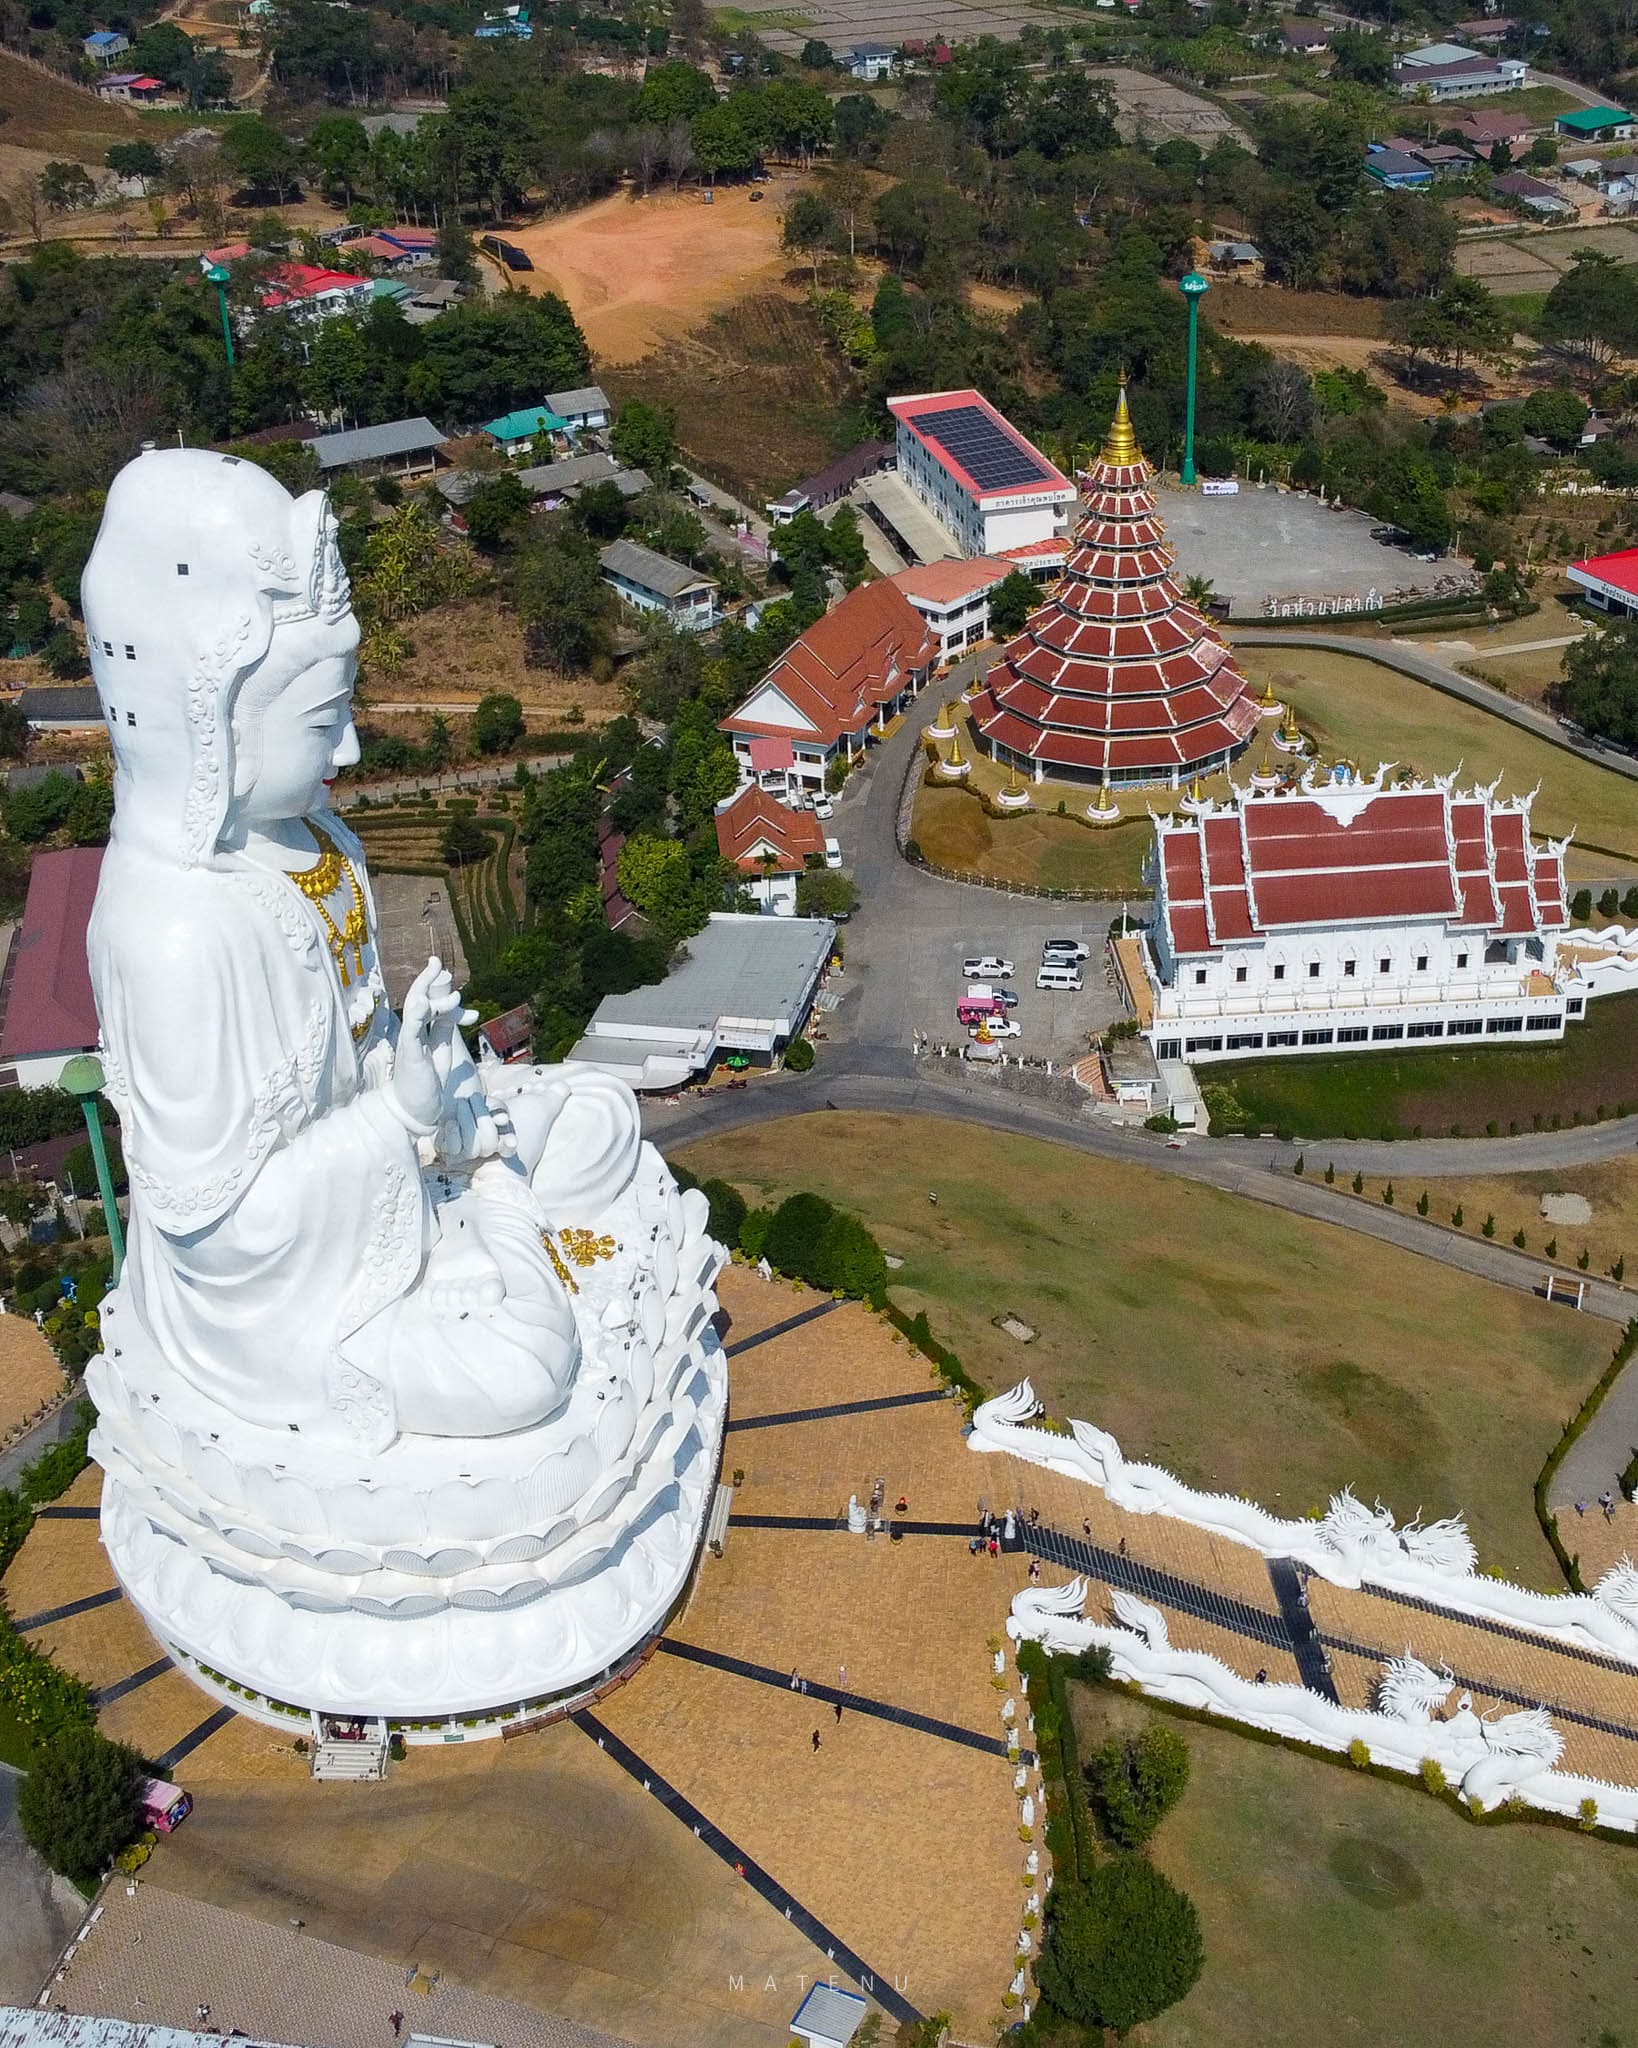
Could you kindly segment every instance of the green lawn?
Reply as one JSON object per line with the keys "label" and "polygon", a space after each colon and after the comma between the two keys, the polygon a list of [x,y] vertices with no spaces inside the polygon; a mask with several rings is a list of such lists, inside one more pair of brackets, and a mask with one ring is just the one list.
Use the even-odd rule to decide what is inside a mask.
{"label": "green lawn", "polygon": [[[1638,858],[1638,783],[1579,758],[1466,703],[1362,657],[1313,649],[1262,646],[1237,649],[1238,665],[1259,687],[1271,676],[1279,698],[1295,705],[1301,723],[1329,758],[1350,757],[1367,773],[1385,760],[1428,774],[1445,774],[1460,768],[1463,786],[1502,777],[1501,795],[1523,793],[1540,784],[1531,822],[1537,834],[1556,836],[1574,830],[1578,844],[1600,847],[1627,858]],[[1454,658],[1483,666],[1486,637],[1483,629],[1461,629],[1453,636],[1471,642],[1476,652]]]}
{"label": "green lawn", "polygon": [[[1153,837],[1151,823],[1140,805],[1117,825],[1095,827],[1055,813],[1056,795],[1049,790],[1041,800],[1051,806],[1012,817],[991,818],[975,797],[961,790],[924,784],[917,795],[911,830],[927,861],[942,867],[1050,889],[1099,892],[1111,896],[1142,893],[1142,864]],[[1063,800],[1081,811],[1094,796],[1091,790],[1068,793]]]}
{"label": "green lawn", "polygon": [[[1140,2032],[1145,2048],[1215,2048],[1312,2042],[1349,2048],[1629,2048],[1638,2041],[1630,1931],[1638,1908],[1638,1855],[1633,1848],[1527,1824],[1476,1828],[1421,1792],[1248,1739],[1230,1730],[1175,1722],[1191,1745],[1190,1787],[1154,1839],[1152,1860],[1193,1898],[1202,1919],[1206,1956],[1204,1975],[1188,1998]],[[1077,1688],[1075,1709],[1083,1756],[1098,1741],[1141,1725],[1154,1710],[1102,1688]]]}
{"label": "green lawn", "polygon": [[1560,1045],[1304,1057],[1213,1064],[1203,1077],[1207,1084],[1228,1087],[1244,1108],[1253,1130],[1289,1130],[1300,1138],[1483,1135],[1493,1123],[1498,1134],[1571,1124],[1638,1105],[1638,993],[1594,998]]}
{"label": "green lawn", "polygon": [[[1555,1569],[1532,1516],[1531,1487],[1547,1452],[1613,1350],[1614,1330],[1347,1232],[1151,1171],[937,1119],[832,1113],[762,1125],[680,1149],[678,1156],[699,1176],[722,1175],[758,1201],[808,1187],[860,1213],[903,1267],[892,1274],[892,1297],[910,1313],[921,1308],[979,1381],[997,1391],[1029,1373],[1050,1409],[1111,1428],[1130,1455],[1162,1462],[1194,1484],[1249,1495],[1288,1515],[1308,1513],[1346,1482],[1408,1515],[1466,1512],[1484,1564],[1548,1589]],[[992,1326],[1003,1310],[1020,1315],[1040,1333],[1025,1347]]]}

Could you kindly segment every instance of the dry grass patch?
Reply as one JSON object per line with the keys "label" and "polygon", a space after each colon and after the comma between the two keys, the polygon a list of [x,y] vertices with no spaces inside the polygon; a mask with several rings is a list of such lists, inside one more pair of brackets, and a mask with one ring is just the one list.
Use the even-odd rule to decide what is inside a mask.
{"label": "dry grass patch", "polygon": [[1352,336],[1380,341],[1387,336],[1386,300],[1326,293],[1293,291],[1274,285],[1255,286],[1228,281],[1214,282],[1205,302],[1205,317],[1223,331],[1239,337],[1268,334],[1316,337]]}
{"label": "dry grass patch", "polygon": [[499,691],[517,696],[531,722],[545,729],[560,729],[572,708],[579,707],[588,726],[604,725],[624,708],[620,686],[586,677],[568,677],[527,665],[522,630],[516,617],[491,595],[442,606],[416,617],[408,627],[414,650],[396,673],[369,678],[365,716],[371,716],[369,706],[403,705],[454,712],[474,708],[482,696]]}

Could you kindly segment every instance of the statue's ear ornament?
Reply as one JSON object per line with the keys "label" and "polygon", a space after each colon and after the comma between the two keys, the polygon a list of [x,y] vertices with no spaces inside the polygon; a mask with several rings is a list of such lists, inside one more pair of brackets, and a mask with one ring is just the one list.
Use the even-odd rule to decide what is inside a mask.
{"label": "statue's ear ornament", "polygon": [[260,576],[262,589],[272,597],[274,622],[283,624],[317,617],[340,619],[351,603],[350,585],[338,545],[338,526],[325,493],[313,490],[297,500],[292,510],[290,548],[273,547],[258,539],[250,544],[250,557]]}

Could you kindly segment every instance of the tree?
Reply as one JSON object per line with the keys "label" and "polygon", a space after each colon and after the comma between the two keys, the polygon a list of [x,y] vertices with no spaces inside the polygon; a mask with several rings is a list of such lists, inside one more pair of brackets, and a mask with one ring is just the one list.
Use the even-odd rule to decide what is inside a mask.
{"label": "tree", "polygon": [[46,204],[54,213],[83,208],[94,203],[96,191],[94,182],[82,164],[51,160],[41,174],[41,187]]}
{"label": "tree", "polygon": [[576,523],[589,535],[602,542],[613,540],[625,532],[631,518],[630,506],[624,492],[613,479],[603,479],[584,488],[574,501],[573,512]]}
{"label": "tree", "polygon": [[836,68],[836,60],[830,46],[822,40],[810,37],[803,45],[798,59],[803,69],[827,71]]}
{"label": "tree", "polygon": [[998,639],[1010,639],[1022,630],[1029,616],[1037,607],[1039,592],[1029,577],[1016,569],[1009,572],[993,589],[990,596],[989,613],[991,635]]}
{"label": "tree", "polygon": [[786,249],[809,256],[817,283],[819,255],[836,225],[835,217],[825,199],[817,192],[805,190],[796,195],[786,213],[782,228],[782,244]]}
{"label": "tree", "polygon": [[1370,87],[1387,88],[1392,80],[1392,48],[1385,36],[1351,29],[1339,29],[1331,40],[1332,75]]}
{"label": "tree", "polygon": [[1521,407],[1521,423],[1525,431],[1543,438],[1562,448],[1570,448],[1578,443],[1589,414],[1589,408],[1576,393],[1563,385],[1532,391]]}
{"label": "tree", "polygon": [[300,158],[296,145],[278,129],[258,115],[237,119],[227,128],[220,148],[227,167],[251,192],[271,192],[280,204],[299,193],[298,177]]}
{"label": "tree", "polygon": [[475,710],[471,730],[473,744],[481,754],[490,755],[503,752],[514,746],[525,735],[526,723],[520,702],[516,696],[495,691],[481,698]]}
{"label": "tree", "polygon": [[68,1727],[39,1749],[17,1791],[18,1814],[26,1839],[53,1869],[83,1885],[100,1877],[117,1853],[132,1841],[140,1829],[143,1767],[135,1752],[100,1735],[93,1727]]}
{"label": "tree", "polygon": [[1314,413],[1313,387],[1306,371],[1287,358],[1271,357],[1258,376],[1255,389],[1256,422],[1276,442],[1292,442],[1301,438],[1312,424]]}
{"label": "tree", "polygon": [[633,399],[620,407],[610,431],[610,448],[617,460],[626,468],[644,470],[656,484],[663,487],[669,480],[676,453],[674,408]]}
{"label": "tree", "polygon": [[749,1209],[745,1199],[733,1185],[719,1178],[712,1178],[700,1184],[700,1190],[709,1202],[708,1233],[719,1243],[731,1248],[738,1244],[740,1231]]}
{"label": "tree", "polygon": [[440,856],[448,865],[461,867],[486,858],[494,851],[495,837],[478,824],[470,812],[460,811],[451,818],[442,835],[440,846]]}
{"label": "tree", "polygon": [[109,169],[122,179],[141,179],[145,185],[149,179],[156,179],[162,175],[164,168],[163,160],[153,144],[146,142],[116,143],[109,148],[105,160]]}
{"label": "tree", "polygon": [[1150,1721],[1138,1736],[1123,1742],[1112,1738],[1095,1753],[1088,1767],[1089,1784],[1101,1824],[1118,1847],[1131,1850],[1143,1847],[1186,1789],[1189,1775],[1189,1749],[1182,1736],[1162,1721]]}
{"label": "tree", "polygon": [[814,1279],[824,1235],[836,1212],[827,1200],[809,1191],[788,1196],[775,1212],[763,1247],[763,1254],[779,1273],[818,1284]]}
{"label": "tree", "polygon": [[1512,324],[1487,287],[1477,278],[1455,275],[1432,298],[1406,303],[1392,309],[1392,324],[1413,359],[1424,353],[1460,374],[1469,355],[1490,359],[1503,353],[1511,339]]}
{"label": "tree", "polygon": [[561,544],[541,544],[521,549],[513,574],[513,598],[525,629],[529,657],[569,673],[581,673],[606,649],[612,594],[602,580],[596,556]]}
{"label": "tree", "polygon": [[472,245],[471,235],[454,214],[450,212],[440,224],[434,252],[434,262],[437,274],[462,285],[474,285],[479,282],[481,273]]}
{"label": "tree", "polygon": [[[864,1300],[878,1309],[886,1304],[887,1268],[881,1246],[859,1217],[837,1210],[826,1226],[819,1243],[815,1266],[815,1284]],[[812,1050],[805,1039],[795,1039],[787,1049],[785,1063],[799,1072],[812,1066]],[[806,1062],[791,1059],[796,1046],[806,1047],[809,1056]]]}
{"label": "tree", "polygon": [[1061,1882],[1054,1889],[1038,1972],[1041,1993],[1059,2013],[1088,2027],[1106,2027],[1122,2034],[1159,2014],[1184,1997],[1198,1980],[1203,1964],[1203,1946],[1197,1911],[1190,1900],[1140,1856],[1119,1855],[1098,1863],[1085,1883]]}
{"label": "tree", "polygon": [[857,907],[859,898],[851,878],[841,871],[819,867],[805,871],[797,878],[796,907],[798,916],[820,918],[836,918],[848,915]]}
{"label": "tree", "polygon": [[1586,730],[1625,748],[1638,747],[1638,621],[1611,622],[1595,633],[1585,635],[1566,650],[1560,677],[1548,690],[1551,707]]}
{"label": "tree", "polygon": [[515,471],[506,470],[484,478],[476,487],[461,510],[468,534],[474,545],[486,552],[492,552],[513,541],[526,529],[533,510],[533,501]]}
{"label": "tree", "polygon": [[745,119],[742,104],[750,95],[736,94],[727,100],[714,103],[695,115],[688,128],[694,159],[713,184],[719,174],[743,175],[753,169],[761,156],[760,139],[753,125]]}
{"label": "tree", "polygon": [[0,758],[19,761],[24,757],[30,740],[30,729],[25,716],[15,701],[8,700],[0,703]]}
{"label": "tree", "polygon": [[648,69],[634,110],[637,122],[667,127],[676,122],[686,123],[717,100],[716,88],[705,72],[685,62],[673,60]]}
{"label": "tree", "polygon": [[370,139],[361,121],[353,116],[329,115],[318,121],[306,136],[305,155],[327,192],[340,193],[346,206],[351,207],[355,190],[366,174],[370,153]]}
{"label": "tree", "polygon": [[1573,263],[1548,292],[1539,321],[1539,332],[1589,373],[1602,370],[1618,356],[1638,349],[1638,280],[1628,268],[1590,248],[1575,250]]}

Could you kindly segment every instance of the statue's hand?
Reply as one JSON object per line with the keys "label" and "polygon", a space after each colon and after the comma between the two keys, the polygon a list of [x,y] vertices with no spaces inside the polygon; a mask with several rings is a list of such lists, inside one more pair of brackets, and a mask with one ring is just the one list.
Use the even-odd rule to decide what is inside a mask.
{"label": "statue's hand", "polygon": [[446,969],[434,955],[412,984],[403,1003],[401,1031],[394,1052],[390,1094],[407,1126],[429,1135],[444,1120],[446,1084],[437,1055],[437,1043],[443,1034],[443,1020],[459,1007],[460,998]]}

